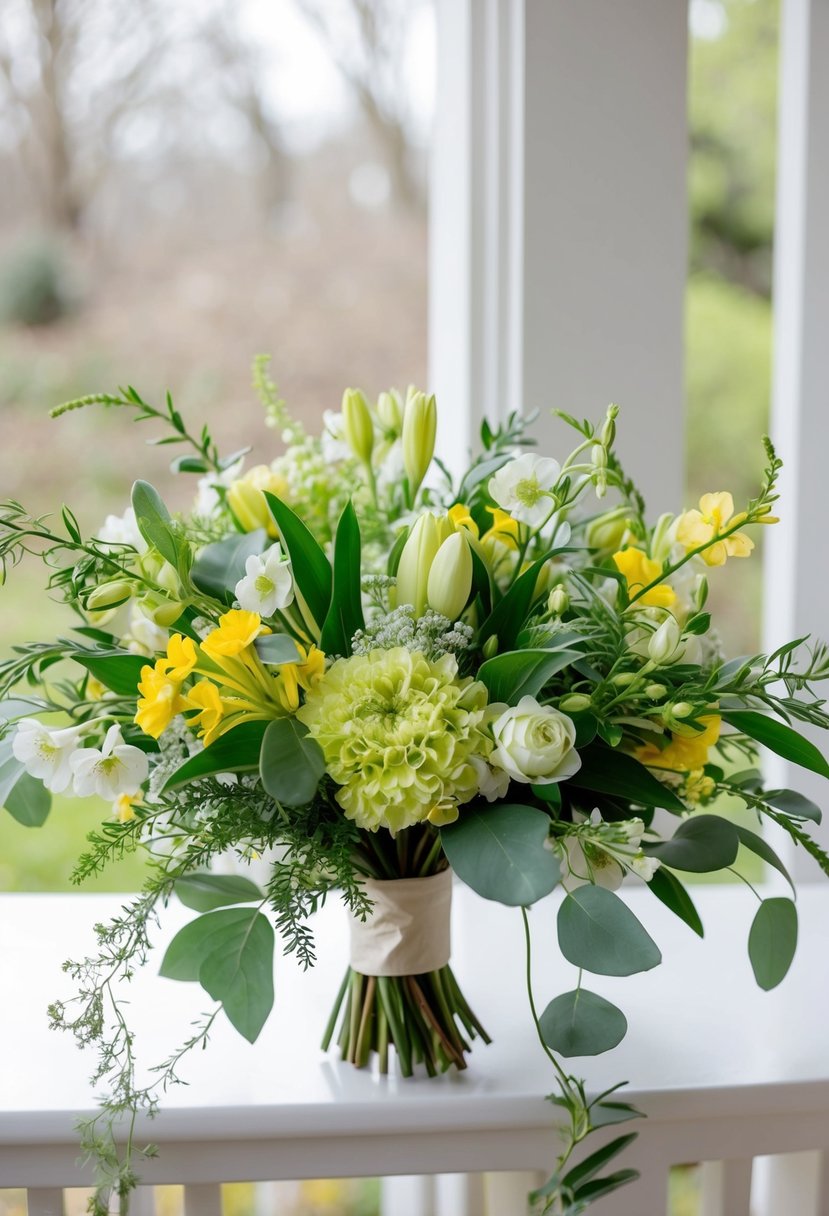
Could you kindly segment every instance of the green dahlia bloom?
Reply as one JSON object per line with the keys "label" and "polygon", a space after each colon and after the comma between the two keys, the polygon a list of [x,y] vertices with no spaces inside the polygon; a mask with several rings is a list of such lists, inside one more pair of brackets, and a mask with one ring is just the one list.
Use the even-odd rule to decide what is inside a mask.
{"label": "green dahlia bloom", "polygon": [[457,662],[451,654],[431,662],[421,653],[398,647],[336,661],[322,679],[306,695],[306,702],[296,714],[323,749],[328,773],[342,787],[336,795],[347,816],[364,829],[374,831],[382,827],[396,832],[427,818],[436,808],[468,801],[478,792],[478,779],[470,757],[485,754],[491,747],[481,727],[486,707],[486,692],[481,684],[457,678]]}

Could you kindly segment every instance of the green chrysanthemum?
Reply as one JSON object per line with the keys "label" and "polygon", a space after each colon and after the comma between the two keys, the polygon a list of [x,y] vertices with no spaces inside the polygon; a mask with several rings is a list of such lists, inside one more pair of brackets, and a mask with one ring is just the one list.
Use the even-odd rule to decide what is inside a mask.
{"label": "green chrysanthemum", "polygon": [[364,829],[374,831],[383,827],[395,832],[431,817],[433,821],[447,822],[457,805],[472,798],[478,790],[478,778],[470,757],[486,753],[488,741],[480,728],[486,709],[486,692],[481,684],[457,679],[457,662],[449,654],[434,663],[421,654],[401,647],[338,660],[308,694],[297,715],[321,746],[329,774],[342,787],[336,795],[347,816]]}

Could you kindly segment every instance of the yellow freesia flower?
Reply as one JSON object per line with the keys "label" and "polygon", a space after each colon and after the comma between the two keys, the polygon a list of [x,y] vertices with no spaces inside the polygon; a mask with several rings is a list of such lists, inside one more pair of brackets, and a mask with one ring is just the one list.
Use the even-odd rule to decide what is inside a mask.
{"label": "yellow freesia flower", "polygon": [[493,522],[491,526],[481,537],[482,543],[493,541],[514,549],[518,550],[519,523],[507,512],[499,508],[490,508],[486,508],[493,515]]}
{"label": "yellow freesia flower", "polygon": [[170,722],[185,706],[180,694],[180,682],[168,674],[168,659],[159,659],[153,667],[144,666],[141,671],[141,678],[138,685],[139,698],[135,718],[136,724],[147,734],[154,738],[158,739]]}
{"label": "yellow freesia flower", "polygon": [[[633,599],[644,588],[659,578],[662,572],[662,564],[649,557],[643,550],[634,547],[630,547],[613,554],[614,564],[626,579],[629,597]],[[676,602],[676,592],[667,583],[657,583],[636,600],[642,606],[669,608]]]}
{"label": "yellow freesia flower", "polygon": [[143,798],[140,791],[137,793],[123,793],[117,797],[113,805],[113,813],[120,823],[128,823],[136,818],[134,807],[143,803]]}
{"label": "yellow freesia flower", "polygon": [[262,630],[260,614],[234,608],[220,617],[219,626],[202,640],[201,649],[211,658],[217,661],[223,658],[236,656],[249,647]]}
{"label": "yellow freesia flower", "polygon": [[699,721],[704,724],[704,729],[690,737],[672,733],[671,741],[663,750],[651,742],[637,749],[636,758],[649,767],[691,772],[702,769],[708,762],[709,750],[718,740],[721,727],[721,717],[716,714],[701,716]]}
{"label": "yellow freesia flower", "polygon": [[479,530],[477,525],[469,512],[469,508],[463,503],[457,503],[448,510],[448,516],[456,528],[462,528],[467,530],[477,539],[479,535]]}
{"label": "yellow freesia flower", "polygon": [[744,513],[735,517],[733,497],[729,492],[704,493],[699,502],[699,510],[693,509],[682,514],[677,521],[676,538],[688,551],[707,545],[700,555],[708,566],[723,566],[728,557],[748,557],[754,548],[754,543],[745,533],[737,532],[718,540],[722,532],[746,519]]}
{"label": "yellow freesia flower", "polygon": [[216,738],[218,729],[225,715],[226,707],[215,684],[206,679],[200,681],[189,691],[184,699],[187,708],[199,711],[190,720],[190,725],[197,728],[207,747]]}
{"label": "yellow freesia flower", "polygon": [[192,639],[179,634],[174,634],[169,639],[167,649],[167,674],[171,679],[181,682],[192,672],[196,665],[197,659],[196,648]]}
{"label": "yellow freesia flower", "polygon": [[716,788],[713,778],[704,774],[702,769],[690,771],[680,792],[684,800],[691,805],[696,805],[703,799],[711,796]]}
{"label": "yellow freesia flower", "polygon": [[325,670],[325,653],[313,644],[306,652],[302,647],[298,646],[302,661],[296,665],[297,677],[300,686],[306,691],[313,687],[324,674]]}

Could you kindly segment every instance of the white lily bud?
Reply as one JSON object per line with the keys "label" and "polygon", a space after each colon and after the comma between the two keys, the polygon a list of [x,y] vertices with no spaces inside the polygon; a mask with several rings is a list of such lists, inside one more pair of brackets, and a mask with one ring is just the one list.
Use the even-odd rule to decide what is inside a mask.
{"label": "white lily bud", "polygon": [[657,666],[666,666],[679,661],[683,657],[685,648],[682,642],[682,632],[678,623],[673,616],[669,615],[650,637],[648,644],[648,654],[651,661]]}
{"label": "white lily bud", "polygon": [[427,588],[430,569],[439,549],[441,539],[436,515],[426,511],[416,521],[402,550],[398,567],[396,588],[398,605],[411,604],[417,616],[423,615],[427,602]]}
{"label": "white lily bud", "polygon": [[457,620],[466,606],[472,588],[473,568],[471,551],[464,531],[457,531],[443,541],[432,563],[427,582],[427,599],[430,607],[452,621]]}
{"label": "white lily bud", "polygon": [[364,465],[370,465],[374,442],[374,431],[371,417],[364,395],[358,390],[346,388],[342,401],[343,426],[346,440],[357,458]]}
{"label": "white lily bud", "polygon": [[434,454],[437,419],[435,395],[428,397],[422,392],[414,392],[408,397],[403,418],[402,435],[402,445],[404,465],[409,485],[409,491],[412,502],[428,470]]}

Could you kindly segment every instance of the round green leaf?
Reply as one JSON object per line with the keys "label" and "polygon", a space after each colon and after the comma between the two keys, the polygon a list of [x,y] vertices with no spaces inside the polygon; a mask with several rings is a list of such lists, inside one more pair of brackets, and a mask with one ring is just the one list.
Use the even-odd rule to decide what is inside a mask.
{"label": "round green leaf", "polygon": [[597,974],[624,976],[651,969],[661,962],[661,953],[651,937],[624,902],[612,892],[596,885],[584,885],[568,894],[561,905],[558,916],[558,938],[561,951],[565,958],[574,965]]}
{"label": "round green leaf", "polygon": [[521,805],[499,804],[468,811],[462,811],[458,821],[440,830],[443,847],[452,868],[466,884],[483,897],[511,906],[527,906],[548,894],[559,881],[560,869],[554,854],[546,845],[550,821],[548,815],[539,809]]}
{"label": "round green leaf", "polygon": [[753,921],[748,940],[749,956],[757,983],[763,989],[767,991],[777,986],[788,972],[796,950],[798,930],[797,908],[789,898],[776,897],[762,901]]}
{"label": "round green leaf", "polygon": [[50,812],[52,800],[50,792],[46,789],[41,781],[23,771],[5,799],[5,809],[24,827],[39,827],[44,823]]}
{"label": "round green leaf", "polygon": [[323,753],[316,741],[308,735],[307,728],[293,717],[273,720],[267,727],[262,742],[260,765],[262,783],[267,793],[278,802],[291,806],[300,806],[312,800],[325,769]]}
{"label": "round green leaf", "polygon": [[227,875],[204,872],[195,872],[176,881],[174,890],[176,894],[184,905],[200,912],[206,912],[217,908],[244,903],[261,901],[264,897],[259,887],[249,879],[241,875]]}
{"label": "round green leaf", "polygon": [[684,820],[670,840],[643,844],[644,851],[672,868],[688,872],[707,872],[719,870],[732,865],[736,858],[739,845],[739,838],[733,825],[719,815],[696,815],[691,818]]}
{"label": "round green leaf", "polygon": [[585,989],[578,989],[558,996],[546,1008],[540,1018],[541,1033],[546,1044],[564,1057],[597,1055],[615,1048],[627,1033],[627,1021],[622,1011],[604,998]]}

